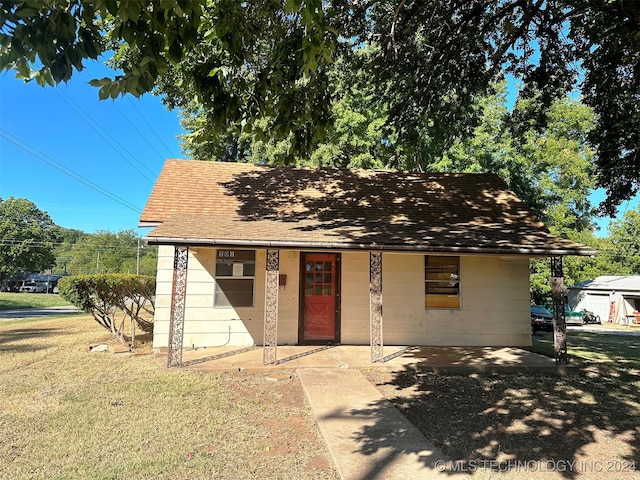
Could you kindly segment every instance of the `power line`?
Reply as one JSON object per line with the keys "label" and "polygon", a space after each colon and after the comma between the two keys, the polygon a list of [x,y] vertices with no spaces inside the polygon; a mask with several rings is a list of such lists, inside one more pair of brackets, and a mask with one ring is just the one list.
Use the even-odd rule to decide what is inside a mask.
{"label": "power line", "polygon": [[139,208],[114,194],[108,191],[77,173],[45,154],[35,148],[6,130],[0,127],[0,132],[5,132],[0,134],[0,138],[12,144],[34,157],[38,159],[97,192],[115,201],[137,213],[142,213]]}
{"label": "power line", "polygon": [[[132,158],[143,168],[153,175],[153,172],[141,162],[117,140],[106,131],[100,127],[98,123],[93,120],[92,117],[66,93],[62,94],[56,87],[53,91],[86,123],[110,146],[135,170],[144,178],[153,185],[153,180],[148,176],[139,168],[135,165],[120,151],[113,145],[115,144]],[[104,136],[103,134],[100,130],[104,131]],[[89,119],[93,121],[93,125],[92,123]],[[106,138],[107,135],[110,139]]]}
{"label": "power line", "polygon": [[134,122],[132,122],[126,114],[114,103],[114,107],[118,110],[127,121],[134,129],[157,154],[161,160],[165,160],[164,156],[158,151],[155,147],[137,127]]}
{"label": "power line", "polygon": [[[142,120],[160,143],[163,145],[171,157],[173,156],[173,152],[171,150],[147,120],[145,116],[140,111],[136,105],[132,100],[130,95],[125,95],[125,97],[136,111]],[[145,141],[158,155],[163,161],[166,158],[156,149],[154,144],[149,141],[146,136],[142,133],[125,113],[114,102],[114,105],[122,115],[142,137]],[[110,77],[118,73],[117,72],[103,63],[100,64]]]}
{"label": "power line", "polygon": [[170,157],[174,155],[169,146],[165,143],[152,126],[146,119],[129,96],[125,97],[127,98],[136,111],[143,121],[158,140],[166,149]]}

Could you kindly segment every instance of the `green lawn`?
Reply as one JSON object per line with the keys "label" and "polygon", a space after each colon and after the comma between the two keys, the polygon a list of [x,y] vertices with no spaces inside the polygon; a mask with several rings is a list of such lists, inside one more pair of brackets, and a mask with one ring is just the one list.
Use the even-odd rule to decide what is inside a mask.
{"label": "green lawn", "polygon": [[[640,336],[630,336],[583,332],[579,330],[568,330],[568,338],[567,345],[570,364],[584,367],[591,366],[600,366],[614,368],[621,368],[640,371]],[[547,356],[554,357],[553,332],[540,332],[533,335],[533,351]]]}
{"label": "green lawn", "polygon": [[70,303],[57,294],[29,293],[20,293],[0,292],[0,310],[9,310],[16,309],[33,308],[70,305]]}

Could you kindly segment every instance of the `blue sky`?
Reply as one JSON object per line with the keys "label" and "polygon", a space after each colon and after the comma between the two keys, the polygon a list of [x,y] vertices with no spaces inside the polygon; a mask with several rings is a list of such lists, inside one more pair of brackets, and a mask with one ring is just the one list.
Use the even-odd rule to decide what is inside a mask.
{"label": "blue sky", "polygon": [[[27,198],[49,214],[58,226],[92,232],[99,230],[119,231],[132,228],[143,236],[149,229],[137,229],[139,215],[166,158],[182,158],[177,135],[182,132],[176,111],[168,112],[157,97],[146,95],[139,100],[132,96],[102,101],[98,100],[97,89],[88,85],[90,79],[109,75],[109,70],[102,63],[93,62],[83,71],[75,74],[72,80],[55,88],[42,88],[33,82],[27,84],[15,78],[12,71],[0,75],[0,197]],[[608,219],[598,219],[600,237],[606,235]],[[621,206],[620,213],[637,206],[637,199]],[[591,196],[596,204],[605,197],[602,191]],[[75,179],[64,173],[61,169],[79,177]],[[37,154],[31,156],[25,149]]]}
{"label": "blue sky", "polygon": [[[99,63],[92,63],[85,70],[75,74],[70,82],[54,88],[41,88],[34,82],[26,84],[11,72],[0,74],[0,198],[27,198],[49,214],[56,225],[91,232],[99,230],[119,231],[132,228],[143,236],[149,229],[137,229],[139,215],[165,160],[182,157],[176,136],[182,132],[177,111],[168,112],[158,98],[148,94],[139,99],[129,96],[115,100],[98,101],[97,89],[88,85],[90,78],[109,76],[107,68]],[[59,170],[65,170],[79,177],[75,179]],[[27,153],[25,149],[35,153],[39,158]]]}

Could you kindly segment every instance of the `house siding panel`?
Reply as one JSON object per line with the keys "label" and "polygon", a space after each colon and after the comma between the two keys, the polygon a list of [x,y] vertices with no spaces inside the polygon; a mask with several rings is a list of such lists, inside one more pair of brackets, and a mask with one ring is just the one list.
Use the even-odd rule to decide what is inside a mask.
{"label": "house siding panel", "polygon": [[279,286],[278,301],[278,344],[285,344],[292,345],[297,343],[298,339],[298,324],[299,310],[298,306],[299,296],[299,286],[300,252],[292,250],[281,250],[279,257],[279,271],[280,275],[286,275],[286,285]]}
{"label": "house siding panel", "polygon": [[[526,346],[531,344],[530,332],[528,259],[524,257],[506,259],[495,256],[461,256],[461,309],[424,309],[424,255],[412,253],[384,253],[382,266],[383,278],[383,332],[385,345]],[[190,250],[185,316],[184,345],[200,347],[226,345],[262,345],[266,250],[256,250],[255,305],[250,308],[214,308],[213,301],[216,249],[199,247]],[[369,252],[344,251],[342,255],[341,300],[341,340],[343,344],[369,344]],[[286,285],[279,286],[278,344],[296,344],[298,339],[300,251],[282,250],[280,254],[280,275],[286,275]],[[173,246],[159,248],[156,323],[154,334],[154,347],[167,346],[173,259]]]}
{"label": "house siding panel", "polygon": [[370,340],[369,319],[370,311],[369,300],[369,252],[343,252],[341,266],[341,342],[345,344],[368,345]]}
{"label": "house siding panel", "polygon": [[[264,274],[266,255],[264,250],[256,250],[256,276],[254,286],[254,307],[226,308],[214,307],[213,300],[215,285],[214,277],[215,273],[216,248],[190,248],[187,275],[188,282],[185,301],[185,319],[183,344],[185,348],[192,347],[200,348],[228,345],[246,345],[261,344],[263,336]],[[163,308],[156,308],[154,334],[154,348],[166,347],[168,343],[168,327],[170,311],[173,271],[173,246],[160,246],[158,256],[158,270],[157,301]]]}
{"label": "house siding panel", "polygon": [[422,345],[497,346],[501,345],[526,346],[531,344],[530,332],[528,259],[524,258],[504,260],[497,256],[461,256],[461,309],[424,309],[424,256],[417,254],[384,254],[383,259],[383,296],[384,342],[388,345],[418,344]]}

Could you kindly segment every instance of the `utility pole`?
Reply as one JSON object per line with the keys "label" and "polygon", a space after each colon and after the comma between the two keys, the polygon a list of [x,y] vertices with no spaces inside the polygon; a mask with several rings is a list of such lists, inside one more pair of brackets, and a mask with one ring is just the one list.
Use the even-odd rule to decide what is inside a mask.
{"label": "utility pole", "polygon": [[139,271],[140,255],[140,238],[138,238],[137,241],[137,247],[136,266],[136,274],[139,275]]}

